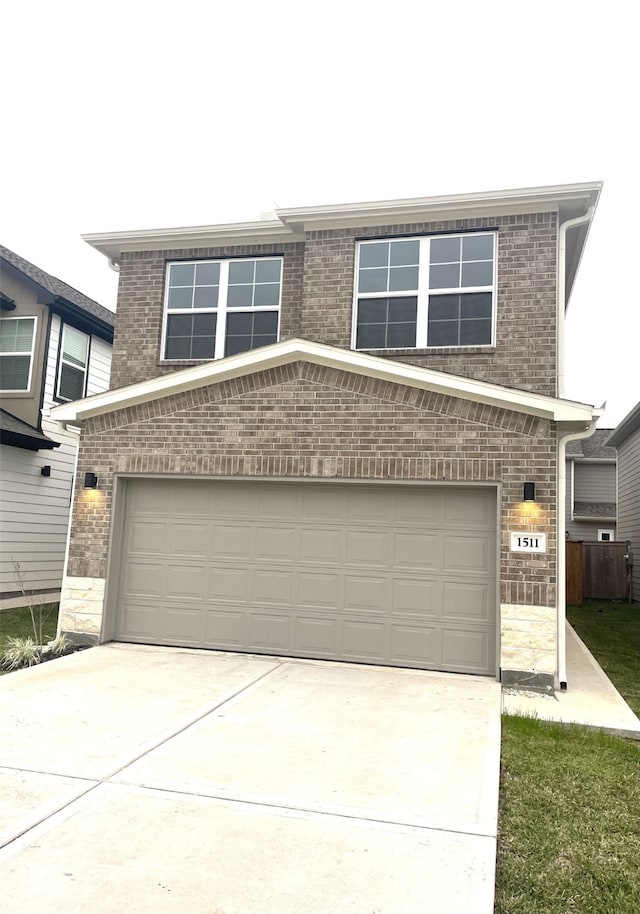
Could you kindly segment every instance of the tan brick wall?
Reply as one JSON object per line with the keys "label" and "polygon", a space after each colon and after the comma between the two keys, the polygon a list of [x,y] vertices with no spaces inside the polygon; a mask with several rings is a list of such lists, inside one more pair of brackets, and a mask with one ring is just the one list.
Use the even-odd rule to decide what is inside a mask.
{"label": "tan brick wall", "polygon": [[497,338],[495,347],[439,350],[396,350],[385,355],[400,361],[550,395],[555,395],[556,343],[556,271],[557,213],[537,214],[335,230],[307,233],[306,243],[215,248],[123,254],[121,266],[111,385],[117,387],[183,367],[188,363],[162,363],[159,358],[166,262],[171,260],[283,253],[284,263],[281,339],[296,336],[344,348],[350,348],[354,279],[355,246],[358,238],[485,229],[498,230]]}
{"label": "tan brick wall", "polygon": [[[80,482],[88,469],[99,474],[99,491],[76,490],[68,573],[71,577],[105,578],[114,473],[143,473],[208,476],[280,477],[495,482],[503,485],[500,603],[556,606],[555,521],[555,431],[546,420],[303,363],[294,364],[169,397],[88,420],[82,433],[77,478]],[[525,556],[509,552],[510,530],[536,530],[547,535],[548,553]],[[526,479],[536,480],[537,503],[533,509],[522,507],[522,486]]]}

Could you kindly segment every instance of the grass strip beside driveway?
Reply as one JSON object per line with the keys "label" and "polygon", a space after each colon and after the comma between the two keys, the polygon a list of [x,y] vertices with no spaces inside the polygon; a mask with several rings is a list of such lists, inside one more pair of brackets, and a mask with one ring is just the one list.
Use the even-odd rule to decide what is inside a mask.
{"label": "grass strip beside driveway", "polygon": [[640,743],[576,727],[527,718],[503,716],[501,779],[495,914],[637,914],[640,910]]}

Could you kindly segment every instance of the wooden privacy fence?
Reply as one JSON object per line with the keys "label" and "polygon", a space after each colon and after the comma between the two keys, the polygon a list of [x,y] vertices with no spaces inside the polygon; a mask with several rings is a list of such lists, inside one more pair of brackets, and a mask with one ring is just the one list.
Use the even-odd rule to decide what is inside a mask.
{"label": "wooden privacy fence", "polygon": [[599,599],[624,600],[628,598],[627,569],[625,565],[625,544],[621,542],[606,542],[588,543],[573,541],[566,541],[566,603],[572,605],[582,605],[584,599]]}

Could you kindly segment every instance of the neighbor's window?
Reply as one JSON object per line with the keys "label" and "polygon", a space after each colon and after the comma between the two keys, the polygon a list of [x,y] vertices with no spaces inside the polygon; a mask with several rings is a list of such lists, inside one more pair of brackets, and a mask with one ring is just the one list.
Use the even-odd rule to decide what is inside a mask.
{"label": "neighbor's window", "polygon": [[60,363],[56,396],[61,400],[75,400],[81,398],[85,395],[89,347],[89,339],[88,335],[69,326],[65,325],[63,329]]}
{"label": "neighbor's window", "polygon": [[278,338],[282,267],[282,257],[172,263],[168,264],[163,352],[166,360],[204,360],[220,358],[276,342]]}
{"label": "neighbor's window", "polygon": [[6,318],[0,319],[0,390],[7,392],[15,392],[28,391],[30,388],[35,337],[36,318],[31,316],[26,318]]}
{"label": "neighbor's window", "polygon": [[614,539],[614,529],[598,529],[598,542],[612,542]]}
{"label": "neighbor's window", "polygon": [[473,234],[359,242],[357,254],[357,284],[355,300],[355,349],[368,349],[485,346],[493,344],[495,284],[495,237],[493,233]]}

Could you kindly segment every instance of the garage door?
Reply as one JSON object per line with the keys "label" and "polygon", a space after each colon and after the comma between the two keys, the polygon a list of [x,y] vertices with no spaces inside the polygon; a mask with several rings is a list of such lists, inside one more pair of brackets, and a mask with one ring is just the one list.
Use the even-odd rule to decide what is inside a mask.
{"label": "garage door", "polygon": [[488,674],[495,674],[496,608],[495,581],[496,517],[495,491],[487,489],[387,485],[138,479],[128,482],[121,563],[116,638],[123,641],[220,649]]}

